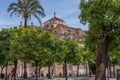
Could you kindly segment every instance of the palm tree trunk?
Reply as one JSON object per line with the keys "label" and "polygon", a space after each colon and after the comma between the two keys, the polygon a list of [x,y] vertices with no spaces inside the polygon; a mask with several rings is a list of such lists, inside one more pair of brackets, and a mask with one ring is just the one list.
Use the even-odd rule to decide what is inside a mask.
{"label": "palm tree trunk", "polygon": [[24,28],[27,28],[27,18],[24,18]]}

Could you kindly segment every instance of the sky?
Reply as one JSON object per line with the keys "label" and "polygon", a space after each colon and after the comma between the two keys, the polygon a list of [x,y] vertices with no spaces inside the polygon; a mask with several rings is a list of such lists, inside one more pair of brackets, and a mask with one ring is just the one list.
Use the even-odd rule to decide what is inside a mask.
{"label": "sky", "polygon": [[[64,20],[69,27],[77,28],[81,28],[83,30],[88,30],[88,29],[87,25],[85,25],[81,24],[79,19],[78,17],[80,13],[79,5],[80,1],[81,0],[39,0],[40,2],[40,3],[44,9],[45,13],[46,16],[43,18],[41,18],[42,23],[43,23],[48,20],[54,16],[54,12],[56,12],[56,17],[60,18],[60,19]],[[19,26],[21,20],[23,23],[23,18],[21,17],[16,16],[18,15],[12,15],[14,16],[10,17],[10,13],[7,12],[7,9],[9,5],[13,2],[17,2],[17,0],[1,0],[0,5],[0,30],[4,28],[8,28],[16,26]],[[28,25],[32,24],[31,23],[32,21],[34,25],[39,25],[39,22],[34,18],[32,18],[32,19],[28,21]]]}

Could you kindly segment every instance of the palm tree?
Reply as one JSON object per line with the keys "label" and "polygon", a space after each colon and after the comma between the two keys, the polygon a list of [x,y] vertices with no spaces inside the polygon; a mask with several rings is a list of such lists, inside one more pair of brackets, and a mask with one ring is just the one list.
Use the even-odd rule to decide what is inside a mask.
{"label": "palm tree", "polygon": [[31,19],[32,15],[34,17],[39,21],[40,25],[42,25],[41,21],[40,16],[43,17],[45,16],[44,10],[39,1],[37,0],[18,0],[18,2],[16,3],[11,3],[9,6],[7,11],[10,12],[11,11],[10,17],[11,16],[14,14],[16,15],[17,14],[19,18],[20,14],[24,19],[24,27],[26,28],[27,27],[27,23],[28,19]]}
{"label": "palm tree", "polygon": [[[15,2],[10,4],[7,11],[12,13],[9,15],[12,16],[13,14],[18,15],[19,18],[20,14],[24,19],[24,26],[26,29],[27,25],[27,22],[29,18],[30,20],[33,15],[39,22],[41,26],[42,24],[40,17],[44,17],[45,15],[44,10],[39,1],[37,0],[18,0],[16,4]],[[24,78],[27,78],[26,65],[25,61],[24,64]]]}

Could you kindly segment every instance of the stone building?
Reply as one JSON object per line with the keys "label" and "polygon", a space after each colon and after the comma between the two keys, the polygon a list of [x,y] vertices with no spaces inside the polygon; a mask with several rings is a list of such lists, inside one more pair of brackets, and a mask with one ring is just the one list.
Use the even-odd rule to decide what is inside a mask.
{"label": "stone building", "polygon": [[61,40],[62,39],[69,40],[67,39],[72,39],[77,41],[81,44],[84,44],[84,39],[85,33],[82,29],[78,28],[69,27],[64,20],[61,19],[55,16],[55,13],[54,15],[51,19],[47,20],[44,24],[44,29],[48,30],[49,31],[59,39]]}

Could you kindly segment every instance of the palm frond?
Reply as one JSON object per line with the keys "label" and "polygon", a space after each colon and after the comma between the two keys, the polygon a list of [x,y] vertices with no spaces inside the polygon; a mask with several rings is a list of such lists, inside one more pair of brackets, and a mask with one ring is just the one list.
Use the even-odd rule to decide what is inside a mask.
{"label": "palm frond", "polygon": [[10,15],[11,17],[13,14],[17,14],[18,12],[18,10],[13,10]]}
{"label": "palm frond", "polygon": [[18,0],[18,2],[16,3],[11,3],[8,8],[7,11],[12,13],[10,15],[11,17],[14,13],[16,16],[16,13],[19,17],[21,14],[23,18],[31,19],[32,14],[36,19],[37,19],[41,26],[42,24],[42,23],[40,19],[40,17],[44,17],[45,15],[44,10],[42,6],[39,1],[40,0]]}

